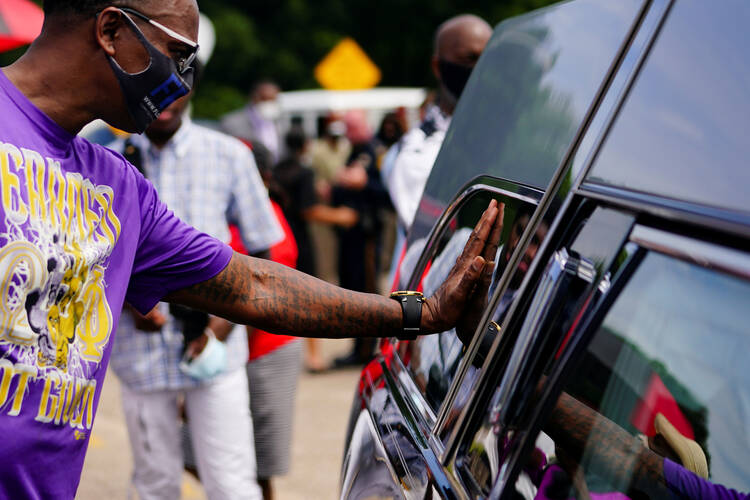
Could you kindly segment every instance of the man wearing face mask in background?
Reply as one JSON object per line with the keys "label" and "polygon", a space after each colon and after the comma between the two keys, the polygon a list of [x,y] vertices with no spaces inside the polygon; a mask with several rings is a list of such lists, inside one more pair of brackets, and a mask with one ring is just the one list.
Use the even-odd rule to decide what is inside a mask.
{"label": "man wearing face mask in background", "polygon": [[260,143],[268,149],[272,156],[274,164],[279,161],[281,153],[280,140],[277,122],[280,116],[280,109],[278,101],[280,90],[277,84],[269,80],[264,80],[255,84],[251,91],[249,104],[241,109],[229,113],[221,118],[221,128],[225,132],[251,144]]}
{"label": "man wearing face mask in background", "polygon": [[152,184],[120,155],[77,136],[83,126],[97,118],[128,132],[142,132],[165,108],[190,91],[191,64],[197,51],[198,9],[195,0],[45,0],[42,33],[21,58],[0,70],[0,278],[0,366],[3,372],[3,390],[0,396],[0,498],[74,498],[110,355],[114,333],[125,301],[145,315],[161,300],[191,307],[272,332],[300,336],[338,338],[410,336],[444,331],[456,323],[474,300],[476,284],[490,278],[492,271],[482,253],[498,223],[498,206],[491,201],[451,274],[432,297],[422,298],[412,292],[391,298],[345,290],[272,262],[234,253],[228,245],[182,222],[160,200]]}
{"label": "man wearing face mask in background", "polygon": [[[111,366],[122,383],[122,401],[133,457],[132,484],[142,500],[179,497],[183,466],[178,405],[183,400],[197,469],[209,498],[260,499],[260,493],[255,476],[255,457],[245,364],[248,353],[245,327],[232,327],[219,318],[208,319],[205,313],[161,303],[145,316],[130,308],[123,312],[112,352]],[[262,254],[283,236],[275,219],[267,193],[249,149],[236,139],[193,123],[185,112],[190,94],[175,101],[141,134],[108,145],[122,154],[153,183],[160,197],[181,220],[223,241],[230,242],[229,223],[238,226],[244,246],[254,255]],[[195,354],[189,363],[180,359]]]}
{"label": "man wearing face mask in background", "polygon": [[492,34],[492,30],[488,23],[475,15],[465,14],[448,19],[436,29],[431,67],[439,85],[436,102],[429,107],[421,124],[404,135],[399,142],[392,146],[384,158],[380,172],[398,216],[397,238],[394,255],[394,266],[398,259],[407,233],[413,222],[422,193],[449,126],[454,109],[474,66]]}

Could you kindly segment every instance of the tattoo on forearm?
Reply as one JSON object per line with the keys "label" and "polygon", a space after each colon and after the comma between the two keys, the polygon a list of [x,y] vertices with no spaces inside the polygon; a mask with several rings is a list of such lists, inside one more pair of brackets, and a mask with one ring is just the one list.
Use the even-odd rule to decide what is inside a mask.
{"label": "tattoo on forearm", "polygon": [[242,286],[244,277],[240,271],[240,267],[233,264],[235,260],[234,257],[225,270],[212,279],[196,284],[188,289],[189,293],[194,295],[211,301],[227,303],[243,303],[247,301],[247,296],[244,291],[246,287]]}
{"label": "tattoo on forearm", "polygon": [[610,482],[632,495],[639,497],[644,494],[652,498],[661,498],[668,494],[663,474],[663,458],[642,445],[637,438],[615,423],[567,394],[563,393],[551,415],[545,429],[555,442],[557,448],[561,448],[581,466],[580,460],[586,455],[586,467],[608,478]]}
{"label": "tattoo on forearm", "polygon": [[343,289],[273,262],[241,256],[236,254],[226,269],[214,278],[184,290],[179,298],[191,302],[236,322],[246,323],[276,333],[334,338],[364,336],[393,336],[401,326],[401,309],[394,301],[378,295],[359,293]]}

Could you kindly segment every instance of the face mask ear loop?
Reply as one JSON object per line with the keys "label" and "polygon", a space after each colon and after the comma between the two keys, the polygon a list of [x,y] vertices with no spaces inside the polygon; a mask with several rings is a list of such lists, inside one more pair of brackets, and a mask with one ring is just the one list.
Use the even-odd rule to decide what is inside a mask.
{"label": "face mask ear loop", "polygon": [[110,59],[120,70],[129,75],[134,76],[139,75],[149,70],[153,63],[153,56],[151,53],[151,49],[153,46],[146,38],[133,19],[123,11],[118,9],[118,11],[122,17],[124,17],[128,25],[134,33],[136,37],[144,48],[145,48],[149,56],[149,60],[147,66],[142,70],[135,73],[131,73],[124,70],[115,59],[114,57],[110,57]]}

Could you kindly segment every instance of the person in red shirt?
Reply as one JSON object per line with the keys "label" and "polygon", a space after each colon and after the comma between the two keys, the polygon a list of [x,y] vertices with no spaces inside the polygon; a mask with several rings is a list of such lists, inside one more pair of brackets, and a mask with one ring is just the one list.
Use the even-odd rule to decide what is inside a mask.
{"label": "person in red shirt", "polygon": [[[289,468],[295,397],[302,364],[303,344],[300,338],[287,335],[274,334],[248,326],[249,359],[246,367],[250,397],[250,403],[256,452],[257,478],[265,500],[273,499],[272,477],[286,474]],[[275,183],[271,172],[270,157],[261,145],[253,147],[257,166],[266,185],[275,215],[284,232],[284,239],[269,248],[269,259],[291,268],[297,268],[299,251],[292,228],[285,217],[280,204],[285,195],[281,187]],[[232,237],[230,245],[237,252],[248,253],[242,244],[238,228],[230,226]]]}

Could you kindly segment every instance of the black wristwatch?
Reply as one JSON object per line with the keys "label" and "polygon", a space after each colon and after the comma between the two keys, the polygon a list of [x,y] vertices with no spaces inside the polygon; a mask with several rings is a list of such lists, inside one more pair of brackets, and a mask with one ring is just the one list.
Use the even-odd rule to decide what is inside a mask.
{"label": "black wristwatch", "polygon": [[422,309],[422,305],[424,301],[424,297],[422,293],[413,291],[397,291],[390,294],[390,298],[400,302],[402,309],[402,333],[396,337],[402,340],[413,340],[420,334],[420,330]]}

